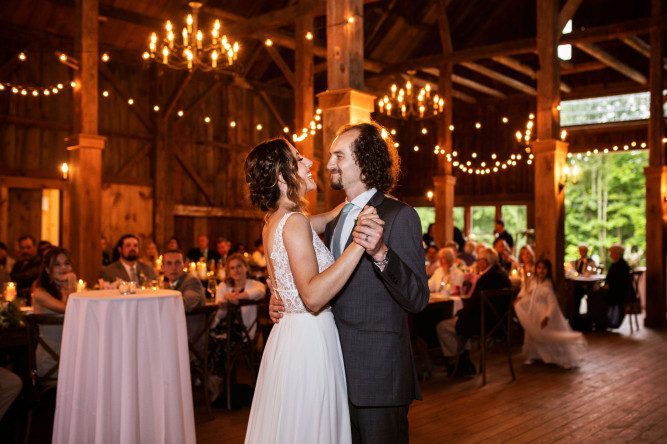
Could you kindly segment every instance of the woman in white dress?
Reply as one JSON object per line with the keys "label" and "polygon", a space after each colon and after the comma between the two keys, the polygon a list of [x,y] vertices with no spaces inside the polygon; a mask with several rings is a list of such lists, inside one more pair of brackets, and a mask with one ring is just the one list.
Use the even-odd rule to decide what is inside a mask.
{"label": "woman in white dress", "polygon": [[534,278],[525,280],[522,288],[515,302],[515,311],[525,331],[523,350],[526,357],[526,364],[530,364],[539,359],[546,363],[553,363],[565,368],[578,366],[586,350],[586,341],[580,332],[573,331],[561,311],[555,294],[551,271],[551,262],[545,259],[540,259],[536,265],[536,274]]}
{"label": "woman in white dress", "polygon": [[295,148],[284,139],[274,139],[257,145],[246,158],[245,171],[253,203],[268,212],[263,232],[263,239],[273,291],[285,304],[285,316],[273,327],[263,354],[245,440],[246,444],[289,443],[351,443],[351,434],[344,368],[338,334],[328,301],[340,291],[354,270],[366,247],[370,247],[380,232],[369,229],[370,224],[382,224],[373,208],[366,208],[359,216],[353,233],[354,241],[336,261],[316,234],[313,225],[322,228],[336,211],[309,220],[302,212],[304,195],[317,188],[309,169],[313,162],[301,156]]}

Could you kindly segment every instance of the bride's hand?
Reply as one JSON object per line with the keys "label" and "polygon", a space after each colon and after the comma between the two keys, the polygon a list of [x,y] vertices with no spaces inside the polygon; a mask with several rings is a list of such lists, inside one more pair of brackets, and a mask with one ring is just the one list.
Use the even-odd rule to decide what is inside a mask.
{"label": "bride's hand", "polygon": [[378,216],[376,208],[367,205],[359,215],[353,233],[353,237],[355,242],[366,249],[367,253],[372,256],[375,261],[380,261],[384,258],[387,248],[383,241],[383,231],[384,221]]}

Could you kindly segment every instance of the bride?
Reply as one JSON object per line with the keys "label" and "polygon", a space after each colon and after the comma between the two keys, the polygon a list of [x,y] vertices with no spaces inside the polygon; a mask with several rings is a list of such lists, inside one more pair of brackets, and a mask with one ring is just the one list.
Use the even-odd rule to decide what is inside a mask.
{"label": "bride", "polygon": [[[336,210],[309,219],[303,212],[303,196],[316,188],[310,169],[312,161],[301,156],[295,148],[284,139],[279,138],[259,143],[246,158],[245,171],[252,202],[267,212],[263,235],[263,243],[268,259],[267,264],[274,292],[282,299],[285,306],[285,315],[279,324],[274,325],[263,354],[245,439],[245,443],[351,443],[351,435],[344,367],[338,334],[328,302],[339,292],[354,270],[369,243],[368,238],[377,234],[377,224],[382,224],[374,208],[368,207],[359,215],[353,235],[354,240],[336,261],[314,231],[313,226],[322,227],[336,214]],[[369,221],[375,222],[371,228]]]}

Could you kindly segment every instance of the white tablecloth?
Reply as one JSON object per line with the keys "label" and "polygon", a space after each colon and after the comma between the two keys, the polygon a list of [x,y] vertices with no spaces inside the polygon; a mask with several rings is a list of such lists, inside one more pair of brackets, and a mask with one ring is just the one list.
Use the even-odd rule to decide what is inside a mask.
{"label": "white tablecloth", "polygon": [[121,296],[116,289],[72,294],[68,300],[63,331],[53,436],[53,443],[123,443],[196,443],[186,327],[183,303],[179,292],[169,290],[140,291],[135,295]]}

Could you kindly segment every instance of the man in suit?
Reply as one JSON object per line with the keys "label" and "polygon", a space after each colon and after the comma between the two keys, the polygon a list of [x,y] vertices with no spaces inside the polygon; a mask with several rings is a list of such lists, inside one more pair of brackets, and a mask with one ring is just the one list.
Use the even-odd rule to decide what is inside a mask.
{"label": "man in suit", "polygon": [[220,266],[224,267],[226,265],[227,259],[230,254],[231,246],[231,242],[227,239],[223,237],[219,237],[216,242],[216,246],[217,252],[219,256],[218,260]]}
{"label": "man in suit", "polygon": [[436,329],[443,354],[447,360],[447,371],[451,376],[455,366],[455,359],[459,340],[466,340],[465,351],[460,355],[458,376],[477,373],[469,357],[469,337],[480,332],[481,328],[480,322],[482,305],[481,294],[482,290],[491,290],[511,287],[511,283],[506,272],[498,264],[499,259],[496,250],[485,248],[479,253],[477,263],[481,273],[475,284],[470,298],[455,317],[444,320],[437,324]]}
{"label": "man in suit", "polygon": [[130,234],[126,234],[120,238],[116,247],[119,256],[118,260],[101,269],[99,277],[105,281],[110,282],[114,282],[118,279],[125,281],[133,281],[142,285],[158,278],[152,266],[139,262],[138,263],[139,241],[137,237]]}
{"label": "man in suit", "polygon": [[589,312],[594,325],[595,330],[604,330],[607,328],[616,328],[620,326],[625,316],[623,304],[629,299],[631,289],[630,282],[630,275],[631,269],[627,262],[623,259],[624,249],[623,245],[619,244],[614,244],[609,249],[609,255],[612,260],[612,264],[609,268],[605,281],[605,285],[600,289],[594,292],[589,298]]}
{"label": "man in suit", "polygon": [[24,235],[18,239],[20,255],[20,260],[15,262],[10,273],[12,279],[17,285],[18,296],[27,298],[30,303],[30,290],[32,285],[38,277],[41,261],[36,246],[35,240],[32,236]]}
{"label": "man in suit", "polygon": [[[168,288],[181,292],[183,300],[185,312],[191,312],[195,307],[205,305],[206,301],[204,288],[199,279],[185,272],[184,271],[184,256],[182,250],[168,250],[163,255],[163,267]],[[191,340],[193,334],[199,331],[203,319],[199,319],[193,320],[187,319],[188,336]],[[201,341],[196,347],[201,348]],[[197,315],[196,318],[201,318]]]}
{"label": "man in suit", "polygon": [[[350,279],[331,303],[338,330],[345,365],[353,443],[409,442],[407,415],[410,403],[415,399],[422,400],[411,349],[408,315],[423,310],[428,303],[429,293],[424,264],[424,254],[419,217],[413,208],[384,194],[394,187],[400,167],[398,155],[393,143],[388,143],[382,136],[382,130],[377,124],[365,123],[341,128],[329,151],[331,156],[326,168],[331,172],[331,188],[345,191],[347,206],[325,229],[325,241],[336,257],[352,242],[352,233],[357,216],[366,205],[374,206],[385,227],[374,227],[380,235],[374,247],[367,250]],[[272,298],[272,318],[281,304]]]}
{"label": "man in suit", "polygon": [[597,265],[594,260],[588,257],[589,248],[587,244],[583,243],[578,246],[580,258],[572,263],[574,270],[580,275],[591,274],[595,274]]}
{"label": "man in suit", "polygon": [[220,259],[219,255],[216,251],[209,248],[209,241],[208,237],[204,234],[200,234],[197,238],[197,247],[189,250],[187,254],[187,258],[195,262],[199,262],[200,258],[204,258],[206,262],[212,260],[216,261]]}
{"label": "man in suit", "polygon": [[511,234],[505,230],[505,225],[503,219],[495,219],[494,230],[496,234],[496,238],[503,239],[507,244],[509,248],[513,253],[514,250],[514,242],[513,238]]}

